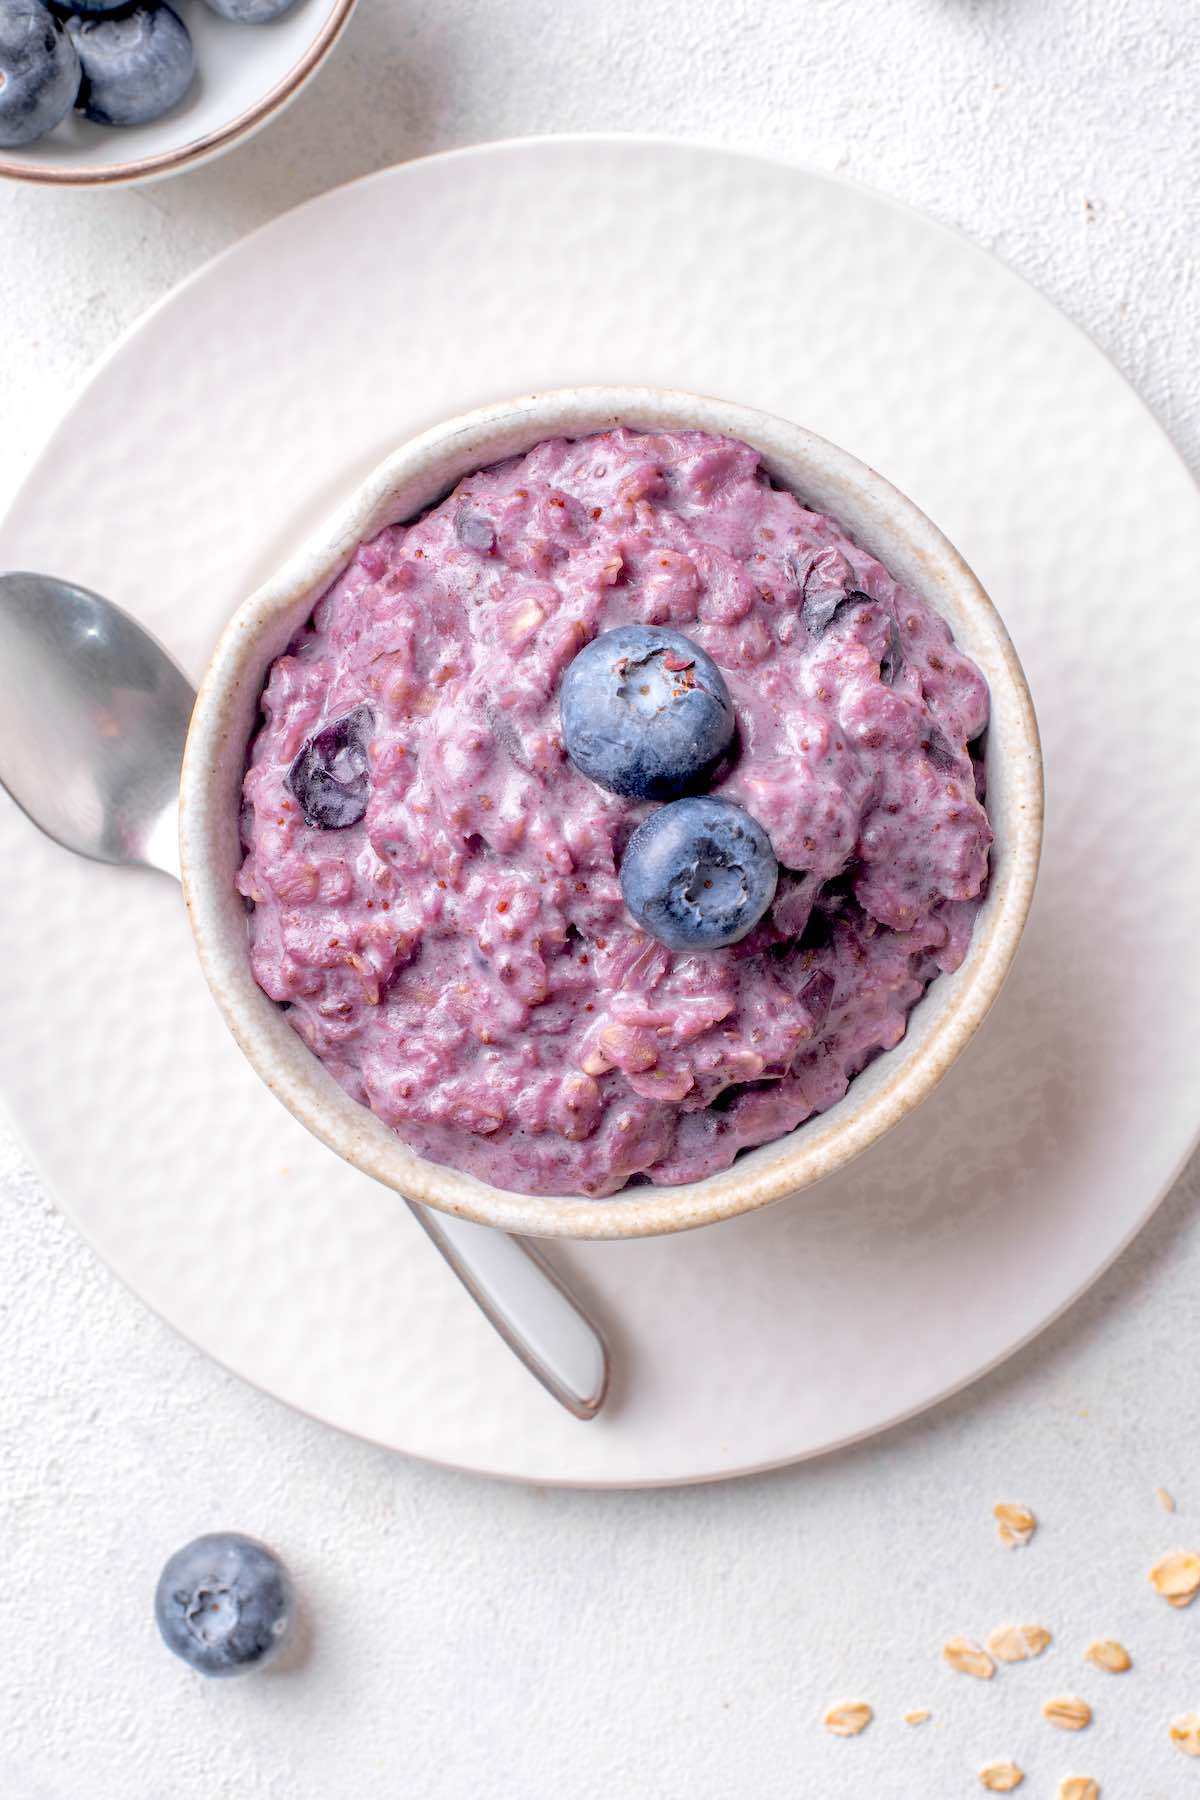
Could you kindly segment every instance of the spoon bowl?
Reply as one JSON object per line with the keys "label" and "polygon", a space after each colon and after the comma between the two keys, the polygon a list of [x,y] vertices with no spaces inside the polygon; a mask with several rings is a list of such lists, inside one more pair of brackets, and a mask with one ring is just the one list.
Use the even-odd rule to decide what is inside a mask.
{"label": "spoon bowl", "polygon": [[157,641],[117,606],[86,589],[41,573],[0,573],[0,665],[4,678],[4,717],[0,732],[0,782],[36,825],[65,848],[95,861],[151,867],[175,876],[179,874],[177,821],[179,770],[194,699],[192,685]]}

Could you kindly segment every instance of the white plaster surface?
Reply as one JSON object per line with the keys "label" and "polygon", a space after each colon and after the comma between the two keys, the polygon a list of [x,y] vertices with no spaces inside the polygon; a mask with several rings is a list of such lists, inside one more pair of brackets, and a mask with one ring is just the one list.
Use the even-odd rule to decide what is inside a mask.
{"label": "white plaster surface", "polygon": [[[1171,1716],[1200,1706],[1200,1607],[1172,1613],[1144,1581],[1149,1562],[1175,1544],[1200,1546],[1199,1163],[1115,1269],[1049,1333],[969,1393],[876,1443],[793,1471],[722,1487],[623,1495],[524,1490],[437,1471],[336,1436],[248,1389],[180,1341],[119,1286],[47,1203],[10,1143],[0,1139],[0,1794],[7,1800],[372,1800],[408,1794],[447,1800],[775,1800],[924,1800],[977,1792],[980,1763],[1011,1756],[1029,1772],[1022,1794],[1051,1797],[1065,1774],[1091,1774],[1109,1797],[1170,1800],[1200,1791],[1200,1772],[1166,1738]],[[1193,0],[398,0],[363,0],[349,37],[324,76],[271,131],[212,167],[149,189],[78,195],[0,188],[0,495],[10,491],[71,388],[121,327],[200,261],[292,202],[395,159],[482,139],[557,129],[648,128],[778,149],[886,188],[996,249],[1094,334],[1153,406],[1195,471],[1199,466],[1200,19]],[[288,1557],[306,1603],[305,1637],[289,1668],[243,1683],[202,1685],[157,1646],[148,1603],[159,1564],[180,1540],[222,1524],[264,1535]],[[986,1632],[1008,1618],[1038,1620],[1056,1633],[1044,1658],[976,1684],[939,1664],[945,1635]],[[988,1515],[997,1498],[1028,1500],[1043,1522],[1027,1551],[1002,1551]],[[1040,1721],[1041,1701],[1079,1691],[1096,1706],[1092,1730],[1069,1738]],[[861,1739],[835,1742],[818,1723],[828,1702],[867,1698],[878,1717]],[[1107,1677],[1079,1660],[1090,1636],[1109,1633],[1130,1645],[1134,1671]],[[1160,1482],[1179,1499],[1172,1519],[1154,1501]],[[906,1728],[902,1712],[929,1705],[932,1723]]]}

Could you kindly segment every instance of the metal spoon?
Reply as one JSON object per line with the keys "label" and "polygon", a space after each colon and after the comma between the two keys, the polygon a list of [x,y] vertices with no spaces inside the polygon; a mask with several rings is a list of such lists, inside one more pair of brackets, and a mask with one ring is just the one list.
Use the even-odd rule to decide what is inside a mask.
{"label": "metal spoon", "polygon": [[[110,601],[68,582],[37,573],[0,573],[0,783],[36,826],[66,848],[92,860],[150,868],[178,878],[177,803],[181,759],[194,697],[190,684],[156,640]],[[539,1254],[521,1239],[408,1202],[410,1210],[495,1328],[530,1371],[576,1418],[591,1419],[600,1409],[607,1389],[608,1359],[602,1337]]]}

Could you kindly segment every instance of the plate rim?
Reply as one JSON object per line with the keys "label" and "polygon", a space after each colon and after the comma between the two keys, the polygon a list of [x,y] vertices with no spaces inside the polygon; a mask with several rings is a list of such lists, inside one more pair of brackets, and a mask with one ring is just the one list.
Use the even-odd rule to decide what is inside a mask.
{"label": "plate rim", "polygon": [[[758,146],[732,145],[707,136],[609,129],[523,134],[471,143],[398,161],[338,183],[285,208],[201,262],[147,306],[121,330],[62,397],[42,437],[31,452],[29,466],[0,511],[0,530],[23,496],[37,465],[66,419],[105,370],[153,318],[176,298],[258,239],[305,210],[331,203],[339,195],[394,177],[402,171],[485,157],[495,153],[599,145],[703,152],[790,170],[806,178],[866,196],[961,245],[1019,284],[1045,310],[1081,338],[1099,355],[1155,428],[1200,494],[1200,483],[1158,415],[1110,353],[1089,330],[1044,293],[1033,280],[962,227],[943,220],[869,182],[819,166],[799,156]],[[348,7],[347,18],[358,0],[336,0]]]}

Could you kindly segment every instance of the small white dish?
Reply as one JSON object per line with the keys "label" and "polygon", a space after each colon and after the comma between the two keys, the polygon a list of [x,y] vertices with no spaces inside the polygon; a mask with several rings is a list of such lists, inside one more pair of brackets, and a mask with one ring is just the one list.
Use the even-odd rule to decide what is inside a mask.
{"label": "small white dish", "polygon": [[261,25],[240,25],[221,18],[200,0],[170,0],[192,34],[196,55],[196,75],[188,94],[162,118],[138,127],[105,127],[73,112],[43,139],[19,149],[0,149],[0,177],[54,186],[84,186],[128,184],[159,178],[205,162],[255,133],[285,108],[322,66],[350,19],[357,0],[299,0],[281,17]]}
{"label": "small white dish", "polygon": [[[538,1236],[629,1238],[683,1230],[736,1216],[800,1190],[836,1171],[914,1109],[941,1079],[982,1021],[1009,970],[1032,899],[1042,840],[1042,768],[1037,726],[1027,685],[1004,625],[974,575],[938,529],[899,490],[845,451],[788,421],[724,400],[665,390],[614,386],[551,391],[497,404],[443,422],[399,447],[230,619],[200,684],[184,759],[179,810],[183,890],[204,972],[236,1040],[267,1085],[309,1130],[363,1172],[406,1196],[486,1225]],[[420,1156],[334,1081],[255,982],[250,967],[244,902],[236,889],[242,778],[268,669],[306,622],[316,602],[362,541],[418,515],[463,476],[554,436],[582,437],[618,425],[649,430],[701,429],[751,444],[774,479],[816,510],[826,512],[944,618],[986,676],[992,697],[985,758],[993,842],[989,887],[961,968],[934,981],[911,1015],[904,1038],[857,1076],[838,1105],[700,1181],[672,1186],[637,1185],[606,1199],[514,1193]]]}

